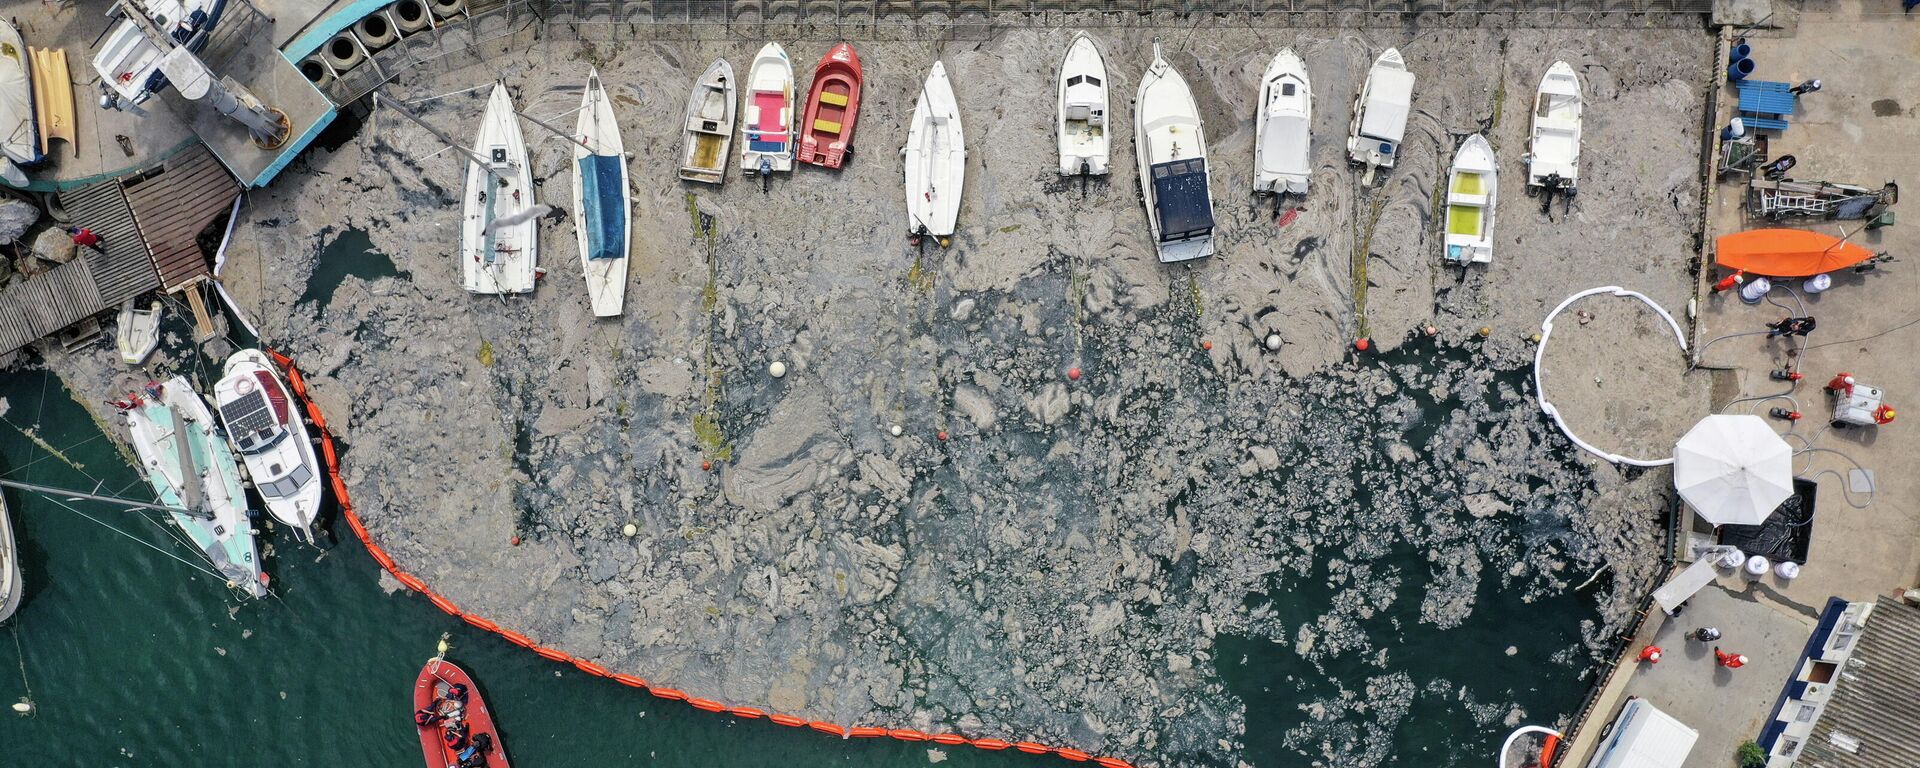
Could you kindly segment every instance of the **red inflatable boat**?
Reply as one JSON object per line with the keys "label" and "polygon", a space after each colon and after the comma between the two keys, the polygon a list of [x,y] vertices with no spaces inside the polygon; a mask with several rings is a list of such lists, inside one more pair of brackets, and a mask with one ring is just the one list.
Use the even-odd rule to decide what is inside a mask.
{"label": "red inflatable boat", "polygon": [[[490,713],[470,675],[450,662],[436,657],[429,660],[417,678],[413,697],[416,724],[428,768],[455,768],[461,765],[460,755],[464,748],[455,748],[449,745],[448,733],[457,726],[464,728],[465,744],[487,743],[488,747],[479,751],[480,759],[470,759],[468,764],[496,768],[509,768],[509,762]],[[465,700],[462,704],[455,685],[464,686]]]}
{"label": "red inflatable boat", "polygon": [[858,111],[863,73],[858,57],[850,44],[842,43],[831,48],[817,65],[810,88],[810,94],[805,107],[798,158],[801,162],[836,169],[841,167],[852,143]]}

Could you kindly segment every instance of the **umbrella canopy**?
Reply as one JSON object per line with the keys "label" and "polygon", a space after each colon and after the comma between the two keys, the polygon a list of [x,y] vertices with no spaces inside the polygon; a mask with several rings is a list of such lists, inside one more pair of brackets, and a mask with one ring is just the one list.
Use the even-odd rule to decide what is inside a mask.
{"label": "umbrella canopy", "polygon": [[1804,230],[1774,228],[1751,230],[1723,236],[1716,240],[1716,263],[1724,268],[1744,270],[1752,274],[1774,277],[1807,277],[1852,266],[1872,257],[1873,252],[1862,246],[1825,234]]}
{"label": "umbrella canopy", "polygon": [[1757,415],[1715,415],[1706,417],[1677,442],[1675,453],[1675,485],[1682,498],[1704,519],[1717,526],[1733,524],[1756,525],[1764,521],[1778,505],[1792,494],[1792,448]]}

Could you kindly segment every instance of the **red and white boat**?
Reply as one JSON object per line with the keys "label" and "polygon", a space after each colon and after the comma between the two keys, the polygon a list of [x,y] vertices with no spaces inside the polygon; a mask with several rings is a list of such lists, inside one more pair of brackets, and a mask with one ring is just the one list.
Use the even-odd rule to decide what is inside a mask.
{"label": "red and white boat", "polygon": [[851,147],[858,111],[863,74],[859,58],[850,44],[843,42],[830,49],[817,65],[806,104],[798,158],[801,162],[836,169],[841,167]]}
{"label": "red and white boat", "polygon": [[[424,711],[440,715],[441,720],[424,723],[416,716],[416,725],[428,768],[455,768],[461,765],[460,750],[452,748],[447,743],[448,724],[457,722],[465,726],[467,741],[472,742],[485,735],[490,747],[480,751],[480,760],[469,759],[468,765],[482,765],[488,768],[510,768],[504,746],[487,707],[471,677],[461,668],[437,656],[429,660],[417,678],[413,698],[416,715]],[[464,686],[465,700],[461,702],[453,689],[455,685]]]}

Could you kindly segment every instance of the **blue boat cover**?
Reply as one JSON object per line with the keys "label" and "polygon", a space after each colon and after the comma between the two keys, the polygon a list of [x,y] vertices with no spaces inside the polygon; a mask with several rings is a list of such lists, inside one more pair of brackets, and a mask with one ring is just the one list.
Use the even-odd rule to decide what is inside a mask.
{"label": "blue boat cover", "polygon": [[1157,220],[1160,227],[1160,240],[1165,243],[1207,234],[1214,226],[1205,160],[1200,157],[1156,164],[1151,167]]}
{"label": "blue boat cover", "polygon": [[588,228],[587,232],[588,260],[618,259],[625,256],[626,233],[624,164],[621,156],[589,155],[579,160],[582,196]]}
{"label": "blue boat cover", "polygon": [[760,134],[749,134],[749,151],[773,153],[786,151],[787,143],[783,140],[768,141],[760,139]]}

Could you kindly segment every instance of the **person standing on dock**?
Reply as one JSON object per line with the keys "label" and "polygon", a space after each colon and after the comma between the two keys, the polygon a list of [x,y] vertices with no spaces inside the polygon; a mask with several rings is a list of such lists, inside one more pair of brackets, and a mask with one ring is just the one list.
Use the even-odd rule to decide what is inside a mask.
{"label": "person standing on dock", "polygon": [[1768,323],[1767,326],[1770,330],[1766,336],[1770,339],[1781,336],[1807,336],[1816,326],[1816,321],[1811,315],[1802,317],[1789,317],[1774,323]]}
{"label": "person standing on dock", "polygon": [[1716,663],[1720,666],[1730,668],[1738,668],[1742,667],[1747,663],[1748,659],[1744,654],[1735,654],[1722,652],[1718,645],[1713,648],[1716,659]]}
{"label": "person standing on dock", "polygon": [[68,227],[64,230],[72,236],[73,242],[78,246],[90,248],[100,253],[105,254],[101,239],[98,235],[85,228],[79,227]]}
{"label": "person standing on dock", "polygon": [[1645,646],[1639,655],[1637,660],[1655,664],[1659,663],[1663,650],[1658,646],[1649,644]]}
{"label": "person standing on dock", "polygon": [[1709,642],[1716,641],[1722,637],[1721,631],[1715,627],[1708,626],[1698,628],[1687,634],[1689,639],[1702,642]]}
{"label": "person standing on dock", "polygon": [[1818,79],[1809,79],[1789,88],[1790,92],[1797,96],[1811,93],[1819,91],[1822,87],[1822,82]]}

